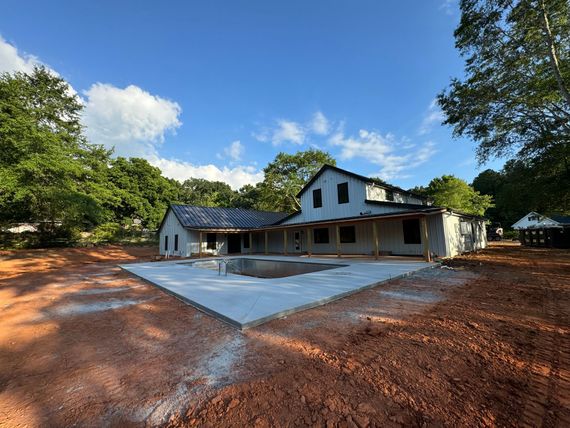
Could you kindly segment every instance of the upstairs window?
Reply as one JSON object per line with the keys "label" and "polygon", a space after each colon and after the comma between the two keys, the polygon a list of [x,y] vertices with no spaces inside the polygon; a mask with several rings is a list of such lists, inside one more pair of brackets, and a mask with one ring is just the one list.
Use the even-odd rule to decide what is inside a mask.
{"label": "upstairs window", "polygon": [[337,184],[338,204],[344,204],[349,202],[349,200],[348,183],[346,182],[342,183]]}
{"label": "upstairs window", "polygon": [[339,232],[340,242],[343,243],[355,243],[356,241],[355,226],[346,226],[342,227],[339,227]]}
{"label": "upstairs window", "polygon": [[387,201],[394,201],[394,195],[393,191],[389,190],[385,190],[385,196]]}
{"label": "upstairs window", "polygon": [[328,244],[329,242],[329,229],[327,228],[318,228],[313,230],[314,242],[316,244]]}
{"label": "upstairs window", "polygon": [[216,234],[214,233],[207,233],[206,237],[207,243],[207,244],[206,248],[209,250],[216,250]]}
{"label": "upstairs window", "polygon": [[421,240],[420,227],[419,219],[410,219],[401,221],[403,225],[404,243],[407,244],[421,244]]}
{"label": "upstairs window", "polygon": [[322,193],[321,189],[317,189],[313,190],[313,204],[314,208],[318,208],[322,207]]}

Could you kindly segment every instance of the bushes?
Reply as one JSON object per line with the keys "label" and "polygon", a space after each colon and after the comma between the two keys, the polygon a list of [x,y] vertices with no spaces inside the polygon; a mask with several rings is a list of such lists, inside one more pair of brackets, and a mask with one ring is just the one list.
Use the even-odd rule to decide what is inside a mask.
{"label": "bushes", "polygon": [[96,244],[109,243],[113,243],[118,242],[122,239],[124,234],[124,230],[119,223],[105,223],[101,225],[96,227],[93,231],[90,236],[87,237],[87,241]]}

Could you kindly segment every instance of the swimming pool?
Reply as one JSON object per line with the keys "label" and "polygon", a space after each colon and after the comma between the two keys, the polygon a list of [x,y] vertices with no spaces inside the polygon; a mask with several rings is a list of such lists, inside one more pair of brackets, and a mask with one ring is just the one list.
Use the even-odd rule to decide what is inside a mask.
{"label": "swimming pool", "polygon": [[345,267],[348,266],[346,264],[320,263],[271,260],[264,260],[242,257],[237,258],[229,258],[198,261],[187,263],[193,267],[214,270],[219,272],[223,275],[227,273],[249,276],[260,278],[280,278]]}

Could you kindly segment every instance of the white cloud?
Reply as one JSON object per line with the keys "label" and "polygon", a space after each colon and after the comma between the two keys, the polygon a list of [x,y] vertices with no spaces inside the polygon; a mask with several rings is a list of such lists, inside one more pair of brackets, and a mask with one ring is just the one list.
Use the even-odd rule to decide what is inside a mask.
{"label": "white cloud", "polygon": [[177,103],[151,94],[136,86],[132,85],[122,89],[109,84],[95,83],[84,93],[86,97],[83,121],[86,126],[86,133],[91,142],[104,145],[109,148],[114,147],[116,155],[129,156],[139,156],[148,157],[156,154],[157,148],[162,144],[167,133],[173,133],[181,124],[179,117],[181,109]]}
{"label": "white cloud", "polygon": [[458,1],[456,0],[443,0],[439,7],[440,10],[444,11],[445,14],[450,15],[454,15],[457,10],[458,6]]}
{"label": "white cloud", "polygon": [[37,57],[24,53],[20,53],[16,47],[8,42],[0,36],[0,73],[6,72],[11,73],[19,71],[22,72],[29,73],[33,71],[34,66],[38,66],[42,64]]}
{"label": "white cloud", "polygon": [[285,120],[279,120],[277,128],[274,131],[271,137],[271,141],[274,146],[277,146],[285,142],[290,142],[297,145],[301,145],[305,142],[306,133],[305,129],[298,123],[296,122]]}
{"label": "white cloud", "polygon": [[231,168],[224,166],[220,168],[212,164],[204,165],[195,165],[191,163],[179,160],[161,158],[157,156],[149,158],[149,162],[162,170],[163,174],[167,177],[182,181],[192,177],[197,178],[201,178],[213,181],[222,181],[228,183],[232,188],[236,190],[246,184],[254,184],[263,180],[263,172],[258,170],[252,166],[239,165]]}
{"label": "white cloud", "polygon": [[[245,148],[238,139],[237,141],[232,142],[229,146],[224,148],[224,155],[229,158],[233,161],[235,162],[240,161],[245,150]],[[221,159],[225,156],[220,156]]]}
{"label": "white cloud", "polygon": [[432,130],[434,125],[442,123],[445,119],[445,115],[437,103],[435,98],[430,104],[419,128],[418,133],[420,135],[424,135],[429,134]]}
{"label": "white cloud", "polygon": [[328,120],[324,114],[321,111],[317,111],[313,116],[310,126],[313,132],[318,135],[326,135],[329,133],[330,125]]}
{"label": "white cloud", "polygon": [[409,144],[409,140],[405,138],[400,140],[396,139],[394,135],[389,133],[385,135],[372,131],[361,129],[358,134],[358,137],[345,137],[342,130],[337,131],[329,140],[330,144],[341,149],[340,158],[346,160],[357,158],[361,158],[381,167],[377,175],[386,180],[398,178],[404,178],[408,176],[405,172],[414,168],[426,162],[436,151],[434,143],[430,142],[426,143],[414,151],[408,150],[416,147]]}

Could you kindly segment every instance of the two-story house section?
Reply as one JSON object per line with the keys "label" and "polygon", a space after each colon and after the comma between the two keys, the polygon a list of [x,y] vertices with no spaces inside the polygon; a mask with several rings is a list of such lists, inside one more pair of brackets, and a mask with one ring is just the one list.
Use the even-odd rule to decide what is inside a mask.
{"label": "two-story house section", "polygon": [[348,255],[365,255],[379,257],[388,255],[421,256],[429,260],[434,256],[446,257],[486,247],[485,222],[482,218],[464,214],[448,208],[433,206],[427,198],[388,184],[329,165],[324,165],[298,193],[301,209],[293,213],[271,213],[240,209],[182,206],[171,206],[160,229],[161,253],[184,256],[208,254],[259,253],[309,255],[330,254],[339,256]]}

